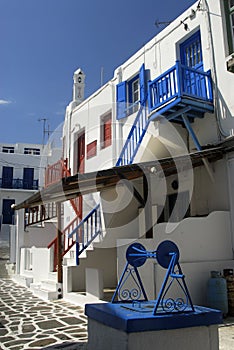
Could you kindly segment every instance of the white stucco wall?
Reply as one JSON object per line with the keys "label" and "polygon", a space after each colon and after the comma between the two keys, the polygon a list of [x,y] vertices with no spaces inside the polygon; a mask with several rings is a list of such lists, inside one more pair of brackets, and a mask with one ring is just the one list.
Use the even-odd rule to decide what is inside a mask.
{"label": "white stucco wall", "polygon": [[[221,270],[234,267],[234,263],[232,245],[232,233],[231,235],[229,212],[212,212],[209,216],[202,218],[188,218],[177,224],[158,224],[154,226],[154,239],[126,240],[128,239],[118,240],[118,247],[117,251],[118,261],[118,276],[120,277],[126,262],[125,254],[127,249],[130,244],[137,241],[144,245],[147,250],[151,251],[156,250],[158,246],[162,241],[167,240],[174,241],[179,248],[180,254],[180,262],[193,297],[194,303],[206,304],[206,285],[209,278],[211,270]],[[156,260],[149,259],[140,269],[140,273],[149,298],[156,298],[166,271],[158,265]]]}

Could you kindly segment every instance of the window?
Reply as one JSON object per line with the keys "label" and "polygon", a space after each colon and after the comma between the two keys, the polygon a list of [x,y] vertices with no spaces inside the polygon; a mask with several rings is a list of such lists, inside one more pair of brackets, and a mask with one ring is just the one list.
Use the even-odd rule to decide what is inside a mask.
{"label": "window", "polygon": [[2,177],[1,181],[2,181],[1,187],[4,188],[12,188],[13,184],[13,167],[9,167],[3,166],[2,169]]}
{"label": "window", "polygon": [[228,53],[231,54],[234,52],[234,0],[225,0],[224,3],[225,9],[227,33],[228,45]]}
{"label": "window", "polygon": [[97,140],[96,140],[92,142],[87,145],[87,159],[89,159],[95,156],[96,156],[97,152]]}
{"label": "window", "polygon": [[34,168],[24,168],[23,171],[23,188],[25,189],[29,189],[29,190],[33,189],[34,172]]}
{"label": "window", "polygon": [[14,147],[3,146],[2,148],[2,152],[5,153],[14,153]]}
{"label": "window", "polygon": [[15,204],[15,200],[13,199],[3,199],[2,206],[2,223],[5,224],[10,224],[10,225],[14,224],[14,209],[12,209],[12,205]]}
{"label": "window", "polygon": [[202,56],[201,39],[200,31],[197,32],[191,36],[180,45],[180,51],[181,63],[187,67],[197,69],[203,69],[203,60]]}
{"label": "window", "polygon": [[142,106],[145,103],[147,94],[146,77],[144,63],[140,69],[139,73],[132,78],[126,81],[119,83],[116,87],[116,91],[117,113],[117,119],[125,118],[127,116],[137,111],[139,107],[139,102]]}
{"label": "window", "polygon": [[101,118],[101,147],[102,149],[107,147],[111,145],[112,143],[112,118],[111,113],[108,113],[108,114],[102,117]]}
{"label": "window", "polygon": [[36,155],[40,155],[40,149],[34,148],[24,148],[24,154]]}
{"label": "window", "polygon": [[139,75],[138,75],[132,79],[132,80],[128,82],[128,109],[127,114],[129,114],[129,115],[137,111],[138,110],[139,94]]}

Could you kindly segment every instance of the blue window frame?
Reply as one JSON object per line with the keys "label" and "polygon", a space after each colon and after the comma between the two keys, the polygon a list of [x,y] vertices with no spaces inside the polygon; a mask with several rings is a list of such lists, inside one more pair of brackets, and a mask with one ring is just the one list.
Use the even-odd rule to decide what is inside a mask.
{"label": "blue window frame", "polygon": [[138,110],[139,104],[144,104],[147,92],[146,79],[145,68],[144,63],[140,69],[139,73],[135,75],[132,79],[119,83],[116,87],[116,91],[117,113],[117,119],[122,119],[135,112]]}
{"label": "blue window frame", "polygon": [[224,4],[226,20],[227,39],[228,41],[228,54],[232,54],[234,51],[234,0],[224,0]]}

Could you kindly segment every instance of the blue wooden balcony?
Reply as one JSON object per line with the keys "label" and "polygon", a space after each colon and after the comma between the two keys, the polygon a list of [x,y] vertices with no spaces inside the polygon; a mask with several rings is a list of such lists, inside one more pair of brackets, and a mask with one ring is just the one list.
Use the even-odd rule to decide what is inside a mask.
{"label": "blue wooden balcony", "polygon": [[4,178],[0,178],[0,188],[11,189],[17,189],[34,190],[38,190],[39,188],[39,182],[38,180],[34,180],[18,179]]}
{"label": "blue wooden balcony", "polygon": [[212,86],[211,75],[210,71],[205,72],[184,66],[178,60],[175,65],[154,80],[148,83],[149,103],[149,109],[151,113],[151,117],[150,120],[155,120],[160,114],[170,120],[182,122],[181,116],[186,114],[190,120],[192,120],[197,117],[202,118],[205,112],[209,112],[212,113],[214,109],[213,103]]}

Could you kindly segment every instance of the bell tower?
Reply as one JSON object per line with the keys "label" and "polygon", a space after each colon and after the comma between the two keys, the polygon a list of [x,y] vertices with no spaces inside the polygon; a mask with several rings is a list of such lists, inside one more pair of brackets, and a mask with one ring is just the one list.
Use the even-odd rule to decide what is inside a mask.
{"label": "bell tower", "polygon": [[73,84],[73,102],[76,102],[77,105],[81,103],[84,99],[84,95],[85,79],[85,75],[81,69],[79,68],[74,72],[73,79],[74,83]]}

